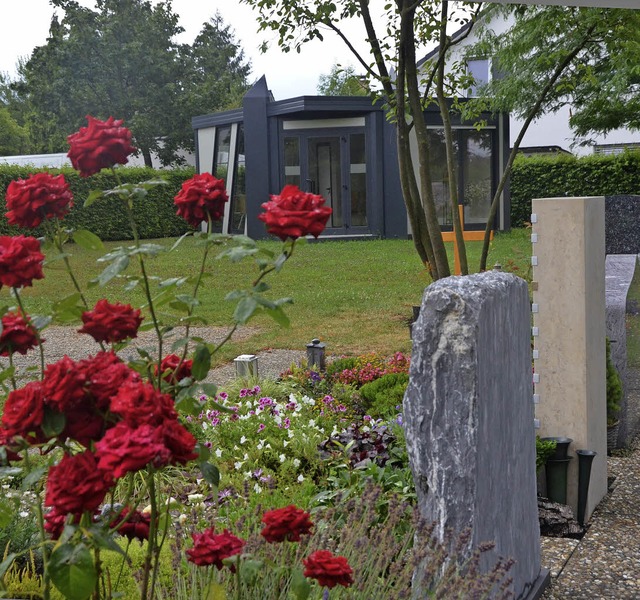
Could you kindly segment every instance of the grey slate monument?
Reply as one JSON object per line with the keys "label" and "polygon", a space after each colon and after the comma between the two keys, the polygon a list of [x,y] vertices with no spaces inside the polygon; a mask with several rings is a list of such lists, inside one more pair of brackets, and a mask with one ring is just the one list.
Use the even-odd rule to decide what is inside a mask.
{"label": "grey slate monument", "polygon": [[493,556],[486,556],[484,567],[488,569],[500,556],[516,559],[509,575],[513,578],[512,590],[515,598],[538,598],[548,581],[548,571],[541,570],[535,463],[534,409],[532,399],[532,376],[530,306],[526,281],[510,274],[493,271],[481,274],[440,280],[426,288],[419,317],[413,328],[413,346],[409,385],[404,400],[405,427],[410,462],[416,484],[420,509],[424,517],[436,522],[438,535],[443,540],[446,528],[458,532],[470,527],[472,534],[466,549],[467,557],[480,542],[493,541],[496,545]]}

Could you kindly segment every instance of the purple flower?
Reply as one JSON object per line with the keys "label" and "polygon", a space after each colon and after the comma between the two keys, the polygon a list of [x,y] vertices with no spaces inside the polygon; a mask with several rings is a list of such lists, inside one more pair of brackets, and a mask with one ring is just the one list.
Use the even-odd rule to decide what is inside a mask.
{"label": "purple flower", "polygon": [[322,402],[326,404],[330,404],[333,402],[334,398],[330,395],[325,395],[323,399],[322,398]]}
{"label": "purple flower", "polygon": [[346,412],[347,409],[346,408],[343,404],[339,404],[336,408],[335,410],[338,412]]}
{"label": "purple flower", "polygon": [[262,432],[266,427],[267,426],[263,423],[259,423],[261,424],[258,427],[258,432]]}
{"label": "purple flower", "polygon": [[263,471],[260,467],[253,472],[253,477],[257,479],[258,477],[259,479],[263,472]]}
{"label": "purple flower", "polygon": [[289,429],[291,423],[289,418],[285,418],[283,423],[283,427],[286,429]]}

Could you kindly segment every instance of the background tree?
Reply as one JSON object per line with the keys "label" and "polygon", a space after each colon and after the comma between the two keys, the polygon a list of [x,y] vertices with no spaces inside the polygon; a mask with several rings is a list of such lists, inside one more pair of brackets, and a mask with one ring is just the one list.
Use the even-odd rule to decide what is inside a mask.
{"label": "background tree", "polygon": [[[250,66],[244,65],[242,52],[219,16],[205,26],[193,47],[178,44],[174,38],[183,31],[169,1],[154,4],[146,0],[96,0],[96,11],[82,7],[74,0],[51,0],[52,4],[64,12],[62,19],[53,18],[47,43],[35,49],[29,60],[19,68],[19,81],[12,86],[26,106],[26,124],[34,150],[41,152],[66,151],[66,135],[84,124],[87,113],[103,119],[111,115],[123,118],[133,133],[135,144],[140,150],[147,166],[152,166],[151,153],[157,153],[163,165],[176,160],[178,149],[193,149],[193,135],[190,122],[194,114],[219,110],[235,100],[245,83]],[[214,92],[211,84],[229,64],[230,70],[226,81]],[[222,61],[213,70],[214,57]],[[197,89],[204,84],[204,93]]]}
{"label": "background tree", "polygon": [[[484,16],[483,22],[489,23],[494,14],[512,15],[515,24],[506,32],[496,36],[490,29],[485,28],[481,43],[469,49],[470,56],[490,56],[494,70],[499,76],[482,88],[480,101],[495,111],[509,112],[523,121],[492,202],[490,215],[485,234],[480,269],[485,270],[489,246],[490,224],[495,216],[500,197],[523,138],[530,125],[542,114],[556,111],[569,102],[577,102],[578,110],[584,115],[587,106],[601,106],[608,101],[614,110],[619,102],[615,95],[608,98],[595,94],[591,96],[588,91],[595,92],[596,83],[594,73],[598,73],[600,81],[610,92],[622,78],[615,72],[604,72],[600,63],[606,58],[611,60],[610,65],[618,62],[618,50],[635,47],[633,41],[639,39],[640,14],[636,11],[617,9],[522,6],[517,7],[492,8]],[[583,121],[584,131],[598,129],[603,123]],[[625,72],[631,74],[637,67],[628,67]]]}
{"label": "background tree", "polygon": [[[367,0],[316,0],[300,3],[289,0],[240,0],[257,10],[260,29],[277,33],[279,46],[287,51],[314,39],[322,40],[325,31],[332,31],[342,39],[354,56],[358,64],[372,81],[388,111],[388,115],[396,124],[400,179],[416,250],[434,279],[449,275],[450,271],[437,213],[431,181],[428,135],[424,114],[425,107],[435,102],[448,112],[449,106],[443,90],[449,86],[450,74],[459,72],[459,66],[446,73],[441,64],[451,47],[460,41],[447,35],[448,24],[468,24],[470,31],[481,4],[470,6],[463,2],[442,2],[438,0],[398,0],[384,4]],[[371,54],[361,55],[344,31],[344,24],[351,19],[357,19],[363,27],[362,37],[367,43]],[[465,259],[455,190],[450,185],[453,222],[461,255],[461,264]],[[425,52],[426,44],[439,44],[438,57],[422,69],[417,68],[418,52]],[[413,161],[410,142],[412,131],[417,141],[417,160]],[[453,164],[452,143],[446,143],[448,164]],[[451,137],[451,128],[445,125],[445,136]]]}
{"label": "background tree", "polygon": [[355,74],[355,67],[349,65],[344,68],[337,64],[333,64],[330,73],[325,75],[320,75],[317,88],[318,94],[326,96],[366,96],[370,94],[367,81]]}

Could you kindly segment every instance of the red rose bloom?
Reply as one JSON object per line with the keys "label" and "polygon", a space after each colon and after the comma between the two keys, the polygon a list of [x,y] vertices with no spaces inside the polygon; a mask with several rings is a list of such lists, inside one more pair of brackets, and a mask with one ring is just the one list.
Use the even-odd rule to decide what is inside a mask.
{"label": "red rose bloom", "polygon": [[87,448],[92,441],[100,440],[103,435],[107,425],[102,415],[93,407],[88,400],[83,405],[72,408],[65,411],[66,425],[60,437],[63,439],[70,438],[75,440]]}
{"label": "red rose bloom", "polygon": [[95,401],[97,408],[104,411],[109,408],[111,400],[125,383],[129,381],[141,381],[140,375],[131,369],[113,352],[100,352],[94,356],[79,362],[78,367],[84,373],[87,380],[87,389],[91,398]]}
{"label": "red rose bloom", "polygon": [[135,310],[129,305],[117,303],[111,304],[105,299],[101,299],[96,304],[93,310],[84,312],[81,317],[84,325],[78,332],[90,334],[98,342],[105,342],[116,343],[127,339],[137,337],[137,331],[143,319],[140,315],[141,310]]}
{"label": "red rose bloom", "polygon": [[44,408],[43,391],[40,382],[30,382],[20,389],[10,392],[6,400],[1,421],[5,435],[9,437],[18,435],[33,442],[39,440],[42,436],[40,428],[44,415]]}
{"label": "red rose bloom", "polygon": [[[49,533],[51,538],[55,540],[59,539],[62,534],[68,517],[68,513],[59,512],[55,507],[44,515],[44,529]],[[73,517],[70,521],[74,524],[79,524],[83,513],[78,513],[73,515]]]}
{"label": "red rose bloom", "polygon": [[198,453],[194,451],[197,441],[193,435],[189,432],[176,420],[166,420],[162,426],[164,439],[164,443],[171,453],[170,464],[184,464],[198,457]]}
{"label": "red rose bloom", "polygon": [[110,528],[117,529],[117,533],[131,540],[135,538],[141,542],[149,539],[151,519],[150,515],[137,511],[131,512],[129,508],[125,507],[122,511],[110,524]]}
{"label": "red rose bloom", "polygon": [[290,505],[286,507],[269,511],[263,515],[262,521],[267,526],[260,532],[266,541],[271,543],[276,542],[281,542],[286,540],[299,542],[301,534],[310,534],[313,523],[309,520],[310,514],[298,508],[294,505]]}
{"label": "red rose bloom", "polygon": [[174,198],[174,202],[177,208],[177,214],[194,227],[198,227],[202,221],[207,221],[210,216],[212,221],[219,220],[223,217],[225,204],[228,200],[224,180],[216,178],[209,173],[201,173],[184,182],[180,191]]}
{"label": "red rose bloom", "polygon": [[80,176],[87,177],[99,172],[102,168],[110,168],[117,164],[127,164],[128,156],[137,150],[131,144],[132,135],[129,129],[122,126],[123,121],[109,117],[106,122],[87,115],[88,126],[80,128],[78,132],[68,136],[67,140],[70,146],[68,155],[74,168],[79,171]]}
{"label": "red rose bloom", "polygon": [[176,419],[177,415],[172,398],[168,394],[164,394],[155,389],[151,384],[140,381],[126,381],[110,402],[110,411],[117,414],[132,428],[145,424],[157,426],[162,424],[167,419]]}
{"label": "red rose bloom", "polygon": [[[182,360],[177,354],[170,354],[165,356],[161,362],[161,371],[163,375],[163,380],[173,385],[177,384],[178,382],[187,377],[191,377],[193,361],[191,360]],[[158,371],[156,364],[155,372],[156,376]]]}
{"label": "red rose bloom", "polygon": [[102,502],[113,482],[109,476],[99,469],[96,456],[91,451],[86,451],[80,454],[72,455],[65,454],[59,464],[50,468],[46,485],[45,505],[52,507],[58,513],[69,513],[78,514],[87,511],[94,511]]}
{"label": "red rose bloom", "polygon": [[63,175],[54,176],[46,172],[42,172],[32,175],[26,180],[19,179],[11,182],[7,188],[6,201],[8,211],[6,215],[9,224],[30,228],[37,227],[43,220],[55,217],[61,218],[68,213],[73,204],[71,191]]}
{"label": "red rose bloom", "polygon": [[[22,460],[22,456],[17,453],[18,447],[13,439],[14,438],[1,428],[0,429],[0,448],[4,448],[6,460],[7,463],[10,462]],[[0,466],[4,466],[3,460],[0,456]]]}
{"label": "red rose bloom", "polygon": [[80,405],[86,398],[85,386],[86,382],[86,375],[72,359],[65,355],[61,360],[46,366],[42,383],[43,391],[46,404],[62,413],[71,408]]}
{"label": "red rose bloom", "polygon": [[344,557],[340,556],[334,556],[330,551],[324,550],[320,550],[313,553],[307,558],[302,561],[305,567],[304,574],[305,577],[316,579],[321,586],[332,588],[338,585],[348,587],[354,582],[352,577],[353,571]]}
{"label": "red rose bloom", "polygon": [[96,454],[99,460],[98,467],[115,479],[122,477],[127,473],[141,470],[151,463],[156,467],[163,467],[169,463],[171,455],[170,450],[165,447],[163,436],[162,427],[154,427],[146,424],[133,429],[126,422],[120,422],[114,427],[108,429],[103,438],[96,443]]}
{"label": "red rose bloom", "polygon": [[[188,560],[199,566],[204,566],[215,565],[219,570],[223,568],[223,560],[231,556],[241,553],[242,549],[246,542],[233,535],[226,529],[220,534],[214,534],[214,528],[210,528],[200,534],[192,533],[192,537],[194,544],[193,549],[187,549]],[[235,565],[230,565],[232,572],[235,572]]]}
{"label": "red rose bloom", "polygon": [[321,196],[304,192],[294,185],[286,185],[279,195],[270,195],[271,201],[261,204],[265,212],[258,215],[259,219],[265,222],[268,232],[278,237],[283,241],[289,238],[295,239],[308,235],[312,235],[317,238],[324,229],[328,219],[332,212],[332,208],[324,206],[325,200]]}
{"label": "red rose bloom", "polygon": [[5,285],[9,287],[24,287],[31,286],[34,279],[42,279],[44,275],[42,265],[45,257],[40,251],[40,243],[36,238],[19,235],[17,236],[0,236],[0,286]]}
{"label": "red rose bloom", "polygon": [[19,313],[9,312],[2,316],[2,331],[0,334],[0,356],[9,356],[12,352],[17,352],[24,355],[30,349],[34,348],[38,343],[37,331],[30,322],[30,319]]}

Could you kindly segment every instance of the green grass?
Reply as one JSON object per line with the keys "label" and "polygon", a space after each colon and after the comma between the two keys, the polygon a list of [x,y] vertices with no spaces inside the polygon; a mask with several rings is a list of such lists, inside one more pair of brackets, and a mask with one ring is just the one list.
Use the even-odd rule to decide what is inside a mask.
{"label": "green grass", "polygon": [[[348,353],[408,351],[410,347],[407,321],[411,314],[411,306],[420,304],[423,291],[430,279],[410,240],[378,240],[367,241],[313,243],[297,246],[294,255],[279,274],[274,274],[267,279],[272,286],[270,298],[293,297],[294,304],[285,308],[292,322],[289,329],[281,328],[267,317],[260,315],[248,323],[260,331],[251,339],[251,349],[231,342],[220,357],[227,360],[238,351],[258,351],[268,348],[303,348],[314,337],[322,338],[330,353]],[[223,299],[230,290],[250,287],[258,271],[251,259],[236,263],[211,257],[207,263],[208,276],[201,290],[198,313],[212,325],[229,325],[235,304]],[[45,266],[45,278],[22,292],[28,312],[47,315],[53,302],[72,292],[70,281],[59,260]],[[488,264],[501,263],[505,269],[527,277],[530,253],[529,230],[515,230],[509,233],[498,234],[492,244]],[[175,251],[162,253],[149,261],[148,271],[162,279],[196,273],[201,259],[201,251],[189,237]],[[103,253],[87,251],[71,244],[69,251],[73,268],[83,287],[103,269],[106,264],[95,262]],[[103,288],[95,287],[86,292],[90,305],[102,297],[139,306],[144,303],[143,290],[123,291],[124,280],[115,280]],[[479,261],[481,242],[468,244],[469,264],[476,269]],[[260,244],[276,253],[280,250],[280,242],[266,241]],[[169,312],[160,314],[165,323],[175,322],[176,315]],[[169,249],[174,239],[154,240]],[[2,289],[3,300],[10,304],[8,289]],[[107,250],[113,250],[122,243],[106,243]],[[133,260],[128,272],[136,273]],[[448,244],[450,257],[453,261],[452,244]],[[180,293],[191,293],[184,288]]]}

